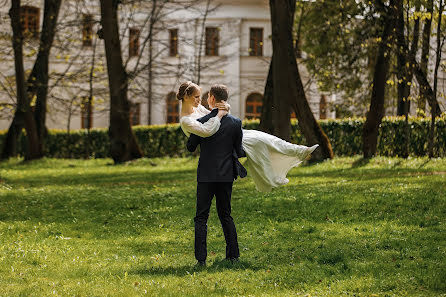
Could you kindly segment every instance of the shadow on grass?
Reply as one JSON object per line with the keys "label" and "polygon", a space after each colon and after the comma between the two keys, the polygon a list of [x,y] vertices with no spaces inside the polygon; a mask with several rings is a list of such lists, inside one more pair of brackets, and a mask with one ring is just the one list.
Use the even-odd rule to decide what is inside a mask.
{"label": "shadow on grass", "polygon": [[247,261],[241,260],[240,262],[232,263],[228,261],[224,260],[216,260],[210,264],[208,263],[206,267],[194,265],[186,265],[175,267],[148,267],[127,272],[130,274],[143,276],[148,275],[155,275],[166,276],[170,275],[181,276],[191,275],[196,272],[202,272],[204,271],[212,273],[213,272],[219,272],[231,270],[233,271],[242,270],[247,270],[258,271],[266,268],[258,265],[254,265]]}
{"label": "shadow on grass", "polygon": [[180,175],[181,179],[193,181],[197,170],[192,169],[190,170],[184,170],[157,172],[144,171],[137,173],[120,172],[110,173],[105,172],[76,174],[76,173],[55,176],[54,174],[40,174],[36,176],[28,177],[10,182],[5,177],[4,181],[11,184],[20,184],[25,185],[30,188],[32,187],[55,186],[77,185],[81,187],[84,186],[97,186],[102,187],[117,186],[141,184],[147,184],[170,183],[177,180]]}
{"label": "shadow on grass", "polygon": [[357,160],[352,163],[352,167],[350,168],[356,168],[365,166],[370,163],[370,158],[361,158]]}
{"label": "shadow on grass", "polygon": [[423,167],[429,163],[430,163],[431,159],[427,159],[426,161],[421,164],[418,168],[419,169],[423,168]]}
{"label": "shadow on grass", "polygon": [[[351,167],[352,168],[347,168],[332,170],[322,170],[315,172],[310,173],[295,171],[288,174],[287,178],[340,178],[365,181],[370,180],[377,180],[389,177],[398,178],[415,177],[419,175],[441,175],[445,173],[441,172],[436,172],[429,170],[424,169],[420,170],[416,168],[395,168],[395,167],[384,169],[378,169],[374,168],[366,169],[361,169],[360,171],[356,171],[357,168]],[[394,166],[399,166],[399,164],[395,164]]]}

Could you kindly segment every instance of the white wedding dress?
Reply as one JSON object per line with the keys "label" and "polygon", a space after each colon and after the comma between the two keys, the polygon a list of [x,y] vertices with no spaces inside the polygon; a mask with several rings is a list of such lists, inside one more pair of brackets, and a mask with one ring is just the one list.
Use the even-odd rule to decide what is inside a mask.
{"label": "white wedding dress", "polygon": [[[248,173],[252,178],[258,191],[269,192],[272,188],[286,184],[290,181],[285,177],[290,169],[300,164],[310,154],[319,146],[317,145],[310,147],[289,143],[275,136],[256,130],[243,130],[242,146],[247,156]],[[195,134],[201,137],[207,137],[211,136],[217,132],[220,126],[220,117],[213,117],[203,124],[196,120],[206,115],[211,112],[200,104],[191,115],[181,117],[180,122],[181,128],[188,138],[191,134]]]}

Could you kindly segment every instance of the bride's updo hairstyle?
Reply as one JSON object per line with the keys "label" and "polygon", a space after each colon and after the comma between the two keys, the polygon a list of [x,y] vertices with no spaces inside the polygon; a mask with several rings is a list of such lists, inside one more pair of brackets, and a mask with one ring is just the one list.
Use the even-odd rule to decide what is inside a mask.
{"label": "bride's updo hairstyle", "polygon": [[178,91],[176,95],[177,100],[179,100],[183,101],[185,97],[187,97],[192,96],[195,92],[196,90],[200,90],[201,88],[196,84],[190,81],[188,81],[181,84]]}

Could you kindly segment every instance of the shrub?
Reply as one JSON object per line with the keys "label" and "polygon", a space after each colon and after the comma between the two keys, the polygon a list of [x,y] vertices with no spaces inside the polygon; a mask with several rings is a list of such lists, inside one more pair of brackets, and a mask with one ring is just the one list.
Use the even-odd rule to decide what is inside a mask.
{"label": "shrub", "polygon": [[[62,130],[50,130],[46,141],[45,156],[56,158],[85,158],[89,157],[98,158],[108,157],[109,140],[106,128],[91,129],[89,135],[85,129],[75,130],[68,133]],[[145,156],[150,158],[155,157],[170,156],[172,157],[190,155],[186,149],[186,138],[178,123],[165,125],[137,126],[132,129]],[[362,130],[365,118],[350,118],[346,119],[331,119],[318,121],[329,138],[335,155],[342,156],[350,156],[362,153]],[[404,117],[385,117],[380,126],[378,141],[378,154],[386,156],[399,156],[402,152],[404,141]],[[410,128],[410,154],[416,156],[427,156],[430,119],[426,118],[411,118],[409,122]],[[446,157],[446,117],[444,116],[436,121],[435,156]],[[292,120],[292,143],[305,144],[305,139],[301,133],[296,120]],[[258,129],[259,120],[246,120],[243,125],[245,129]],[[25,137],[23,133],[19,140],[18,150],[22,156],[26,149]],[[0,143],[2,146],[6,131],[2,131],[0,135]]]}

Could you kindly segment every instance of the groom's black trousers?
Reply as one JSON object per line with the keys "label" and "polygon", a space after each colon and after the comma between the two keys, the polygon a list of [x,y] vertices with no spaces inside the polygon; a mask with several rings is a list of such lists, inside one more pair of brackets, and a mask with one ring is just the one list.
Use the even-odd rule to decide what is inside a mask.
{"label": "groom's black trousers", "polygon": [[232,182],[198,182],[197,187],[197,194],[196,215],[194,219],[195,225],[195,256],[198,261],[205,261],[207,256],[207,246],[206,242],[207,232],[207,222],[213,197],[216,196],[216,205],[218,214],[223,230],[226,242],[226,258],[239,258],[239,251],[237,239],[237,234],[234,222],[231,216],[231,206]]}

